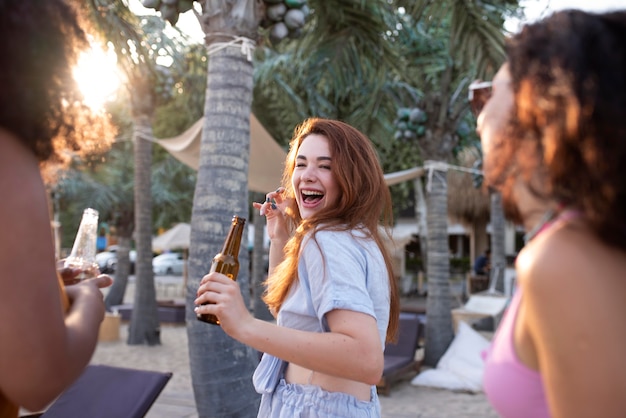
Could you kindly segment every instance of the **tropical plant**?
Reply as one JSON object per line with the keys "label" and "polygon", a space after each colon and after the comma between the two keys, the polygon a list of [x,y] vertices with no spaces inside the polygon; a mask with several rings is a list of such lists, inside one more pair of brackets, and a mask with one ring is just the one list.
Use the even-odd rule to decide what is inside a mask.
{"label": "tropical plant", "polygon": [[[115,124],[119,127],[120,135],[109,151],[74,160],[69,169],[64,171],[60,176],[54,190],[54,201],[59,203],[56,212],[61,214],[61,225],[77,225],[80,214],[85,207],[95,207],[99,212],[100,216],[115,233],[118,240],[118,260],[115,273],[115,279],[105,298],[106,309],[123,303],[126,288],[130,271],[130,262],[128,256],[134,224],[134,176],[133,145],[130,139],[132,132],[132,122],[123,123],[120,118],[129,112],[127,107],[122,106],[113,112]],[[189,218],[191,211],[193,191],[195,184],[195,173],[168,155],[159,157],[152,168],[152,194],[155,206],[155,225],[152,231]],[[66,248],[70,244],[76,229],[64,228],[63,242]],[[111,106],[108,110],[113,110],[117,106]],[[124,250],[124,256],[119,255]]]}
{"label": "tropical plant", "polygon": [[[157,103],[170,99],[173,86],[173,79],[167,68],[158,65],[158,59],[164,56],[174,57],[181,52],[183,44],[163,34],[164,22],[153,16],[144,16],[140,19],[128,9],[127,4],[121,0],[90,0],[84,4],[90,15],[91,20],[102,36],[112,45],[126,77],[133,123],[134,165],[134,232],[137,251],[136,268],[136,289],[133,313],[129,329],[128,344],[160,344],[156,297],[152,267],[152,208],[151,183],[152,145],[154,139],[151,123]],[[120,251],[122,259],[125,255],[125,251]],[[127,244],[124,239],[120,244]]]}
{"label": "tropical plant", "polygon": [[399,31],[397,38],[408,66],[415,68],[415,72],[407,71],[404,80],[419,87],[424,93],[417,103],[410,104],[426,113],[419,131],[412,140],[424,162],[428,172],[426,192],[427,228],[427,268],[428,286],[426,340],[425,345],[425,364],[434,366],[445,352],[453,338],[449,281],[449,265],[447,227],[447,171],[460,138],[459,127],[468,110],[465,89],[471,80],[479,77],[483,78],[494,73],[504,60],[504,36],[503,25],[506,17],[517,9],[517,0],[496,0],[480,2],[460,0],[434,2],[419,0],[408,6],[403,21],[403,30]]}
{"label": "tropical plant", "polygon": [[[451,163],[471,127],[465,89],[473,78],[490,75],[503,61],[503,23],[506,16],[514,11],[517,1],[472,2],[468,1],[428,2],[361,2],[362,8],[327,1],[320,4],[311,1],[312,19],[305,27],[302,38],[274,50],[266,47],[259,54],[260,64],[255,73],[255,93],[253,105],[256,114],[277,138],[287,139],[294,124],[311,115],[344,119],[369,135],[376,143],[386,172],[410,168],[426,160],[431,174],[426,177],[426,228],[421,228],[422,246],[431,256],[426,256],[430,289],[428,305],[427,364],[435,365],[453,338],[452,332],[448,261],[446,163]],[[412,183],[392,186],[396,211],[403,209]],[[415,182],[416,191],[421,190],[422,180]],[[368,39],[376,42],[378,47],[371,46]],[[340,11],[329,16],[328,10]],[[403,64],[398,69],[398,56]],[[394,140],[393,130],[399,131]]]}
{"label": "tropical plant", "polygon": [[[502,57],[501,35],[503,3],[492,7],[494,2],[446,1],[441,8],[431,2],[351,1],[310,1],[310,21],[302,28],[302,38],[257,50],[255,55],[261,64],[255,72],[254,112],[275,137],[287,141],[295,125],[308,116],[321,116],[345,120],[369,135],[377,144],[384,160],[399,150],[409,150],[409,145],[399,146],[391,137],[398,103],[420,107],[428,116],[423,137],[415,154],[446,162],[459,139],[456,133],[459,121],[467,110],[460,71],[479,73],[486,61],[496,68]],[[196,321],[192,310],[194,294],[200,278],[208,271],[211,257],[220,250],[232,214],[247,212],[247,175],[249,140],[249,116],[252,102],[253,70],[250,48],[258,39],[267,44],[276,40],[259,28],[266,15],[267,2],[215,0],[195,3],[198,9],[191,9],[198,17],[205,34],[209,57],[200,164],[193,208],[187,310],[190,357],[196,402],[200,416],[254,416],[256,399],[248,382],[256,361],[254,353],[231,340],[219,329]],[[449,304],[442,299],[449,298],[445,193],[445,175],[444,171],[429,192],[429,229],[434,231],[434,238],[429,240],[433,264],[429,268],[432,278],[434,302],[440,305],[432,307],[431,340],[428,351],[431,361],[450,343],[452,331]],[[181,0],[144,0],[144,5],[159,8],[164,18],[175,24],[179,12],[190,6]],[[479,44],[488,53],[457,59],[454,49],[473,47],[466,40]],[[439,343],[433,344],[433,329],[444,328],[447,323],[449,330],[443,333]],[[244,270],[238,279],[247,299],[248,275]],[[410,64],[404,67],[398,65],[399,58]],[[428,26],[422,22],[430,20],[438,23]],[[245,266],[247,253],[239,257]],[[447,258],[435,257],[439,251]],[[469,18],[462,15],[471,11]]]}
{"label": "tropical plant", "polygon": [[[251,385],[251,376],[259,357],[253,350],[231,339],[220,328],[196,320],[193,310],[195,295],[201,277],[209,271],[212,258],[220,250],[233,214],[246,217],[248,213],[247,175],[249,158],[250,118],[253,75],[252,53],[264,11],[261,2],[253,1],[214,0],[198,3],[202,11],[195,11],[206,35],[205,41],[209,56],[204,109],[204,123],[201,144],[201,153],[191,220],[191,242],[189,256],[189,277],[187,291],[187,325],[192,379],[199,416],[251,417],[256,415],[259,398]],[[158,8],[163,18],[175,24],[179,14],[189,6],[186,2],[178,0],[165,2],[143,1],[144,6]],[[249,289],[248,269],[242,269],[238,279],[242,289]],[[248,265],[248,253],[244,250],[240,256],[241,265]]]}
{"label": "tropical plant", "polygon": [[[278,39],[269,27],[265,32],[259,26],[268,18],[269,5],[280,1],[265,2],[216,0],[208,2],[197,2],[201,10],[194,9],[206,34],[206,43],[209,53],[206,104],[200,163],[193,210],[188,295],[194,295],[200,277],[208,271],[211,258],[220,249],[231,215],[247,212],[247,173],[249,141],[249,117],[252,99],[253,67],[248,48],[258,40],[275,43]],[[365,131],[372,132],[381,119],[373,115],[388,105],[378,93],[382,90],[382,83],[360,94],[363,87],[379,81],[386,68],[381,65],[393,51],[381,39],[387,27],[390,6],[386,2],[355,1],[312,2],[312,26],[303,28],[302,35],[312,30],[323,36],[303,40],[292,59],[303,59],[309,52],[319,59],[315,66],[298,68],[299,92],[291,98],[309,95],[304,102],[316,104],[311,108],[305,109],[297,103],[297,112],[284,122],[281,138],[288,138],[293,127],[307,116],[316,115],[343,119]],[[246,405],[237,404],[237,411],[247,410],[251,417],[256,413],[257,399],[251,391],[250,378],[256,362],[256,353],[249,349],[247,357],[241,355],[245,349],[226,337],[220,329],[195,321],[193,311],[188,309],[188,329],[194,388],[200,416],[219,414],[245,416],[245,412],[233,412],[232,394],[247,385],[251,392]],[[168,9],[164,13],[162,5],[175,6],[177,12],[184,9],[181,1],[144,1],[144,5],[159,8],[163,16],[171,22],[178,21]],[[249,286],[248,276],[245,271],[238,279],[243,290]],[[284,2],[287,8],[303,8],[292,0]],[[288,62],[284,60],[283,75],[288,78]],[[334,95],[330,101],[317,91]],[[187,305],[193,307],[193,297],[188,297]],[[240,258],[243,265],[247,260],[247,253]],[[256,54],[271,54],[268,48]],[[234,366],[225,371],[224,363]],[[274,126],[265,119],[265,126]],[[342,36],[332,36],[337,30]],[[271,100],[261,106],[271,106]],[[289,49],[289,42],[282,48]]]}

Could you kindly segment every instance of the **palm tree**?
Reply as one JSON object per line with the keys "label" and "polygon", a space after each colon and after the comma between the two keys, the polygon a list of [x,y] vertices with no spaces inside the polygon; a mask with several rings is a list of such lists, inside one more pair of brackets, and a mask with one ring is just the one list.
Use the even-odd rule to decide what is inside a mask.
{"label": "palm tree", "polygon": [[[251,378],[256,362],[256,353],[251,349],[232,340],[220,328],[197,321],[193,312],[194,298],[201,277],[209,271],[212,258],[220,250],[233,215],[248,217],[248,201],[247,178],[249,155],[249,119],[252,97],[253,66],[251,56],[242,53],[242,48],[254,48],[263,11],[260,2],[216,0],[202,3],[202,11],[198,16],[206,35],[206,46],[209,53],[201,153],[191,219],[191,243],[189,255],[189,278],[187,290],[187,325],[192,378],[197,408],[200,416],[255,416],[259,399],[251,384]],[[176,1],[162,4],[158,1],[143,1],[144,6],[158,8],[164,18],[175,24],[179,13],[189,9],[190,2]],[[248,270],[243,268],[238,278],[243,290],[249,288]],[[245,266],[248,262],[247,251],[242,251],[239,262]]]}
{"label": "palm tree", "polygon": [[[427,242],[422,243],[427,250],[427,267],[429,283],[426,364],[435,365],[453,338],[451,316],[447,227],[447,167],[438,162],[451,162],[459,141],[458,129],[468,110],[464,89],[473,77],[488,75],[499,66],[504,57],[502,28],[505,12],[515,5],[515,1],[485,2],[481,3],[462,1],[407,3],[402,11],[398,8],[402,3],[360,2],[365,6],[359,8],[349,2],[326,1],[321,4],[311,2],[315,13],[301,40],[286,45],[278,51],[264,49],[263,62],[256,72],[254,109],[257,116],[280,138],[289,138],[288,129],[307,115],[317,115],[344,119],[367,133],[377,144],[386,170],[410,168],[423,159],[431,173],[426,181]],[[391,126],[398,104],[405,102],[416,106],[425,118],[421,123],[420,134],[407,141],[392,141]],[[406,196],[407,187],[399,185],[397,194]],[[397,69],[397,56],[403,57],[405,66]],[[377,52],[374,57],[368,54],[367,49]],[[369,38],[377,43],[376,48],[369,43]]]}
{"label": "palm tree", "polygon": [[[494,73],[504,60],[503,46],[504,42],[503,25],[506,14],[517,7],[517,1],[509,0],[482,2],[455,0],[436,2],[417,0],[411,7],[404,22],[406,35],[399,38],[409,65],[420,66],[423,70],[413,82],[425,92],[416,105],[425,113],[424,129],[416,137],[416,144],[428,170],[428,181],[426,198],[427,214],[427,276],[428,280],[427,317],[425,351],[425,365],[435,366],[448,347],[453,338],[449,281],[449,265],[447,229],[447,163],[452,161],[453,152],[459,141],[457,130],[462,119],[467,114],[468,106],[463,93],[471,78],[484,77]],[[424,36],[413,36],[419,32]]]}
{"label": "palm tree", "polygon": [[[192,227],[187,306],[191,308],[199,279],[210,269],[210,260],[220,249],[232,215],[247,213],[247,177],[249,138],[249,117],[252,99],[253,65],[241,48],[257,40],[264,10],[262,2],[218,0],[200,3],[203,11],[197,13],[205,33],[209,57],[205,114],[200,163],[192,216]],[[311,3],[317,17],[309,30],[325,36],[307,40],[294,53],[294,59],[302,59],[308,51],[321,50],[316,55],[319,59],[315,68],[299,68],[298,78],[303,92],[310,94],[309,103],[321,99],[312,109],[297,108],[298,112],[284,123],[281,137],[286,139],[296,123],[311,114],[346,119],[362,129],[380,123],[380,118],[371,116],[386,106],[382,98],[374,94],[354,94],[355,90],[379,80],[385,68],[381,66],[380,56],[386,57],[393,50],[381,39],[387,27],[385,20],[391,7],[387,2],[337,1]],[[256,363],[256,353],[248,350],[229,339],[219,328],[196,322],[192,309],[187,312],[190,358],[196,403],[200,415],[255,416],[258,398],[252,391],[250,377]],[[164,18],[175,24],[179,12],[186,9],[182,2],[145,0],[143,5],[159,8]],[[315,91],[321,88],[336,94],[333,108],[325,107],[329,101]],[[246,290],[249,284],[247,270],[238,276],[242,289]],[[340,83],[350,78],[351,92],[337,88]],[[240,261],[244,266],[247,261],[247,254],[242,254]],[[289,73],[288,65],[283,65],[284,74]],[[327,60],[327,56],[335,56],[335,60]],[[332,36],[337,30],[342,36]],[[315,73],[324,74],[318,78]]]}
{"label": "palm tree", "polygon": [[[107,294],[105,301],[107,309],[122,303],[130,270],[129,250],[134,228],[132,155],[128,142],[121,141],[113,144],[111,149],[105,153],[90,156],[85,160],[75,160],[69,169],[62,174],[56,187],[58,197],[64,213],[80,213],[84,207],[93,207],[98,209],[101,219],[107,221],[111,227],[115,229],[118,240],[117,263],[114,282]],[[116,125],[121,126],[119,119],[114,117]]]}
{"label": "palm tree", "polygon": [[[98,209],[101,219],[106,220],[115,231],[119,241],[118,258],[115,274],[115,279],[105,298],[105,304],[108,309],[123,302],[130,269],[128,254],[134,228],[134,160],[133,145],[126,130],[131,130],[133,126],[121,127],[117,141],[106,153],[89,156],[87,160],[76,160],[71,166],[59,179],[55,187],[55,197],[62,209],[63,223],[69,225],[75,223],[75,219],[85,207],[93,207]],[[155,223],[157,227],[165,227],[181,220],[187,220],[191,211],[193,189],[195,185],[195,174],[187,167],[167,155],[158,160],[153,166],[152,194],[155,206],[159,208]],[[74,230],[69,229],[65,242],[73,238]],[[128,114],[127,108],[123,107],[114,114]],[[117,125],[125,125],[115,115],[114,120]],[[127,251],[123,258],[119,253],[123,250]]]}
{"label": "palm tree", "polygon": [[[413,95],[415,89],[405,83],[383,77],[397,57],[394,49],[403,41],[398,34],[398,7],[403,1],[311,1],[313,19],[302,31],[313,35],[281,46],[279,55],[268,49],[257,53],[264,62],[273,61],[264,74],[256,79],[277,83],[282,89],[273,89],[267,84],[257,84],[265,100],[255,100],[255,112],[270,130],[277,137],[287,139],[294,125],[305,117],[315,115],[343,119],[367,133],[378,143],[391,149],[390,126],[396,111],[391,96]],[[193,296],[200,278],[209,270],[211,257],[220,249],[231,215],[247,212],[248,120],[252,98],[252,64],[241,49],[256,40],[262,16],[262,2],[215,0],[199,3],[202,11],[196,11],[205,33],[209,56],[206,104],[200,163],[192,217],[192,226],[188,307],[193,307]],[[220,329],[196,322],[192,310],[188,308],[187,319],[194,390],[200,415],[246,416],[243,410],[257,401],[254,396],[243,396],[254,363],[241,346],[227,338]],[[448,62],[432,78],[429,85],[419,82],[413,84],[443,91],[440,97],[423,96],[432,122],[425,134],[434,145],[425,145],[424,155],[438,160],[449,155],[457,140],[454,134],[460,115],[467,110],[452,86],[458,85],[458,65]],[[477,27],[469,38],[493,52],[492,38],[501,26],[503,16],[491,11],[471,18]],[[445,243],[445,259],[432,258],[435,263],[428,269],[434,273],[443,266],[445,270],[433,276],[432,284],[442,283],[440,295],[447,294],[447,232],[444,222],[433,219],[430,226],[440,239],[432,239],[433,251]],[[179,13],[191,7],[188,1],[143,0],[144,5],[160,9],[163,17],[175,24]],[[445,171],[442,182],[434,185],[430,195],[429,213],[445,212],[445,194],[439,191],[445,184]],[[439,62],[451,61],[453,47],[464,46],[456,32],[437,49]],[[404,15],[424,17],[437,6],[417,7]],[[450,329],[436,346],[447,346],[451,338],[451,318],[447,308],[447,324]],[[251,401],[233,413],[232,405],[234,397]],[[458,6],[451,10],[474,11],[471,4],[461,6],[459,2],[451,2]],[[434,315],[431,326],[442,327],[446,322],[444,314],[442,323]],[[247,271],[240,278],[242,290],[248,287]],[[458,12],[453,20],[457,28],[468,29],[458,21]],[[403,50],[408,59],[415,58],[414,51]],[[450,28],[449,22],[444,30],[440,30],[439,37]],[[240,261],[245,264],[248,254],[243,254]],[[487,17],[487,24],[481,24],[483,14]],[[500,25],[493,23],[497,14]],[[414,28],[409,28],[412,35],[418,31]],[[287,99],[291,110],[284,106]]]}
{"label": "palm tree", "polygon": [[121,0],[90,0],[86,5],[92,21],[102,35],[113,45],[119,64],[128,80],[127,84],[131,107],[131,114],[133,121],[133,137],[135,164],[134,176],[135,191],[134,195],[135,239],[137,249],[136,268],[136,278],[137,282],[133,312],[129,330],[128,343],[155,345],[160,343],[156,296],[152,266],[152,215],[151,182],[152,144],[154,137],[152,130],[152,120],[156,107],[160,101],[169,99],[169,94],[157,94],[158,89],[165,93],[169,93],[167,88],[163,89],[163,84],[168,85],[170,78],[165,69],[158,70],[157,58],[165,54],[175,57],[181,50],[181,44],[174,41],[163,33],[164,23],[159,18],[145,16],[140,19],[128,9],[127,4]]}

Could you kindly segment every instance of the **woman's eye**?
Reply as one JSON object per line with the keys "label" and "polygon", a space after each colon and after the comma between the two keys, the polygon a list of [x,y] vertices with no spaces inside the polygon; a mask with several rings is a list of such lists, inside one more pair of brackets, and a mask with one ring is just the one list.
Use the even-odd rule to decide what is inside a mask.
{"label": "woman's eye", "polygon": [[300,168],[305,167],[307,166],[303,163],[298,163],[294,166],[297,168]]}
{"label": "woman's eye", "polygon": [[331,166],[327,165],[323,165],[319,167],[322,169],[330,170],[331,168]]}

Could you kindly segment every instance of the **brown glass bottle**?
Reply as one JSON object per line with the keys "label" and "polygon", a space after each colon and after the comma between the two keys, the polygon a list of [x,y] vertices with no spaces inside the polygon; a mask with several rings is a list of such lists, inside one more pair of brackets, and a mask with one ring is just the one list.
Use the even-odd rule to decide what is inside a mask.
{"label": "brown glass bottle", "polygon": [[[243,232],[246,219],[237,216],[233,216],[231,226],[228,234],[225,240],[222,251],[216,255],[213,259],[210,272],[218,272],[228,276],[231,280],[235,281],[237,277],[239,269],[239,265],[238,256]],[[198,320],[212,324],[219,325],[219,320],[215,315],[209,314],[198,314],[197,317]]]}

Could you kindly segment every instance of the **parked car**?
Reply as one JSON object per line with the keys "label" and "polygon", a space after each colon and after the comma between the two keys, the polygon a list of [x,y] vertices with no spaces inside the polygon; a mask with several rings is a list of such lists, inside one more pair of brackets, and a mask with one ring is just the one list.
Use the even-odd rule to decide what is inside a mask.
{"label": "parked car", "polygon": [[185,261],[181,253],[165,253],[154,257],[152,262],[154,274],[157,275],[182,275],[184,267]]}
{"label": "parked car", "polygon": [[[107,248],[107,250],[96,254],[96,261],[98,265],[101,272],[109,274],[111,273],[115,273],[117,262],[117,255],[118,245],[112,245]],[[136,254],[136,250],[130,250],[129,254],[130,264],[130,274],[134,274],[135,270]]]}

